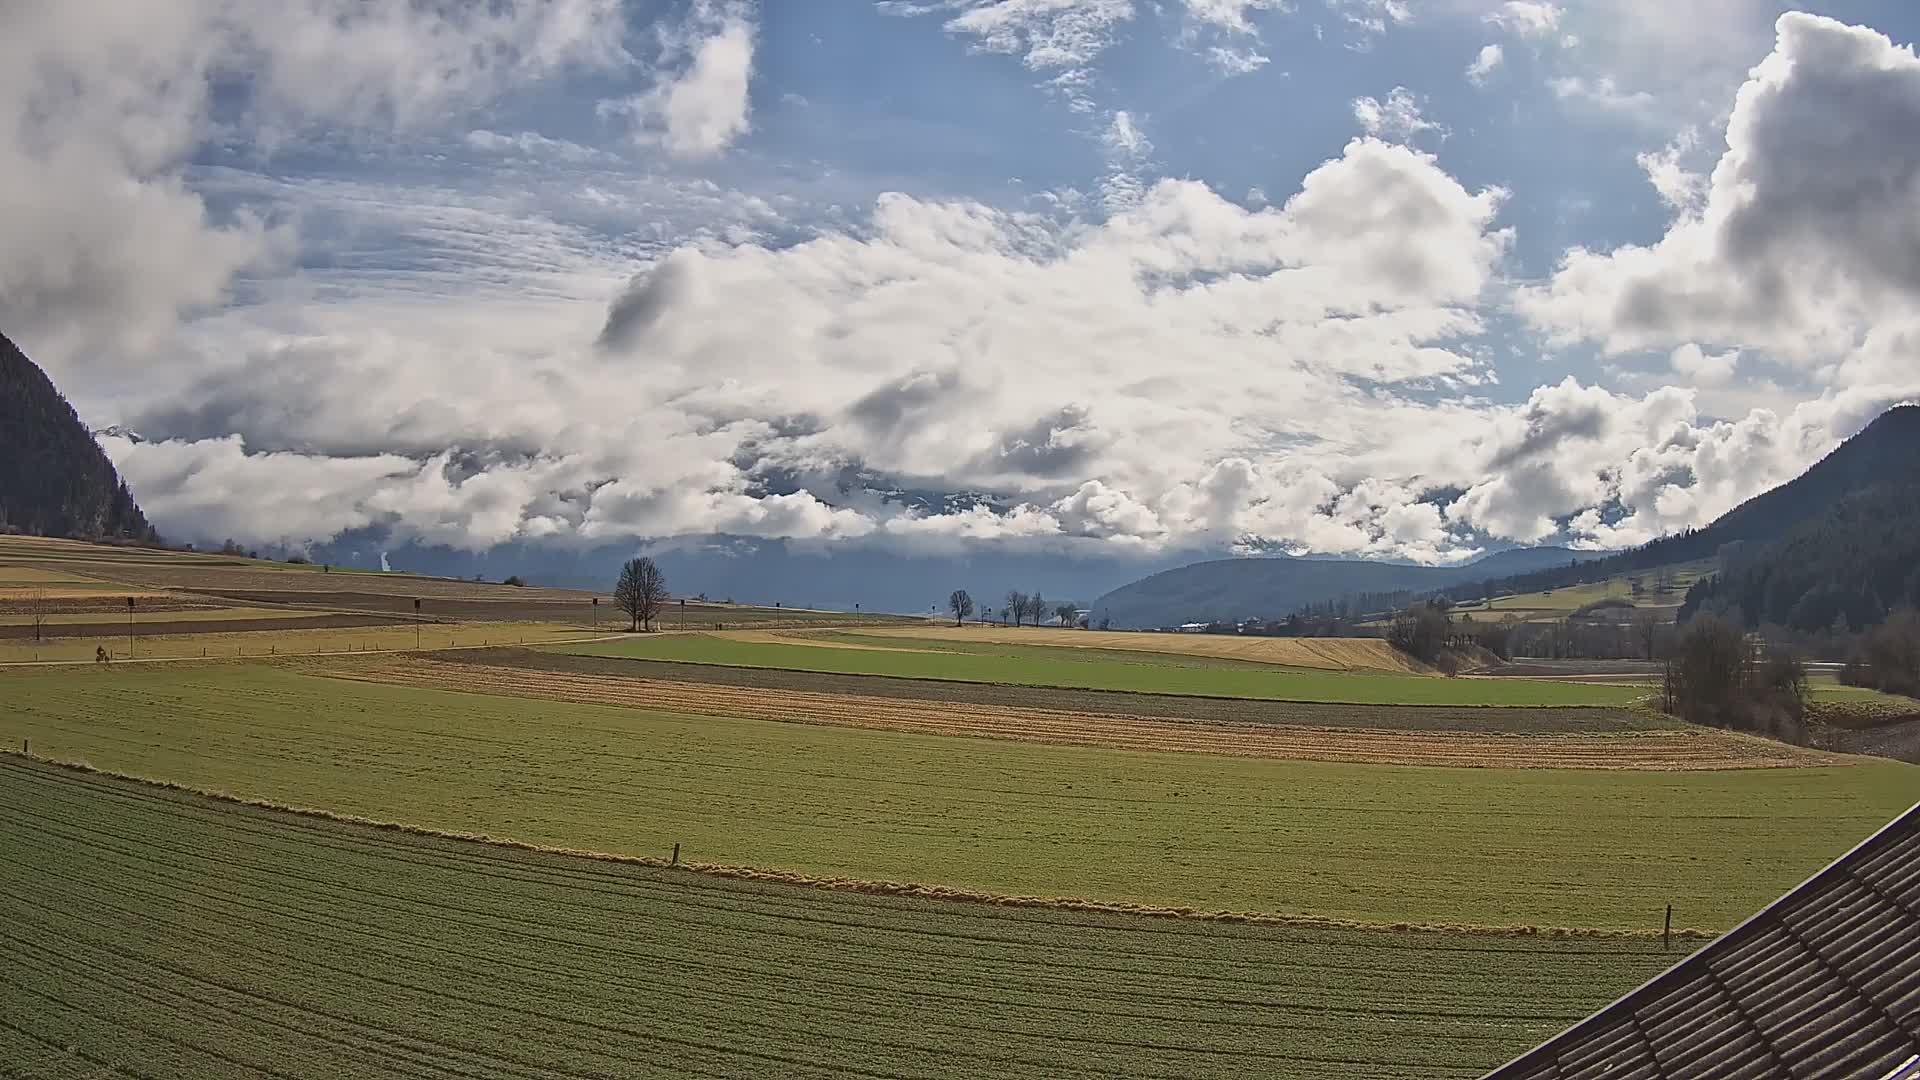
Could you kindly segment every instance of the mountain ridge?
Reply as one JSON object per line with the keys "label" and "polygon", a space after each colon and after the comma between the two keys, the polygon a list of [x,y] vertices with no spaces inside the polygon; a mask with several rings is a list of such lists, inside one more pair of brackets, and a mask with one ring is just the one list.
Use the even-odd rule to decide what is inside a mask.
{"label": "mountain ridge", "polygon": [[1439,590],[1457,584],[1581,561],[1591,555],[1560,547],[1506,549],[1468,563],[1444,567],[1324,557],[1268,557],[1210,560],[1162,571],[1107,592],[1094,603],[1092,619],[1125,628],[1167,626],[1193,621],[1238,621],[1251,618],[1277,619],[1307,606],[1359,594]]}
{"label": "mountain ridge", "polygon": [[7,337],[0,333],[0,429],[7,441],[0,455],[0,528],[37,535],[89,538],[115,537],[151,542],[158,537],[109,458],[49,377]]}
{"label": "mountain ridge", "polygon": [[[1797,477],[1745,501],[1706,526],[1663,537],[1628,551],[1587,555],[1562,548],[1515,548],[1455,568],[1416,568],[1355,560],[1289,559],[1217,560],[1176,568],[1116,588],[1095,602],[1095,616],[1125,627],[1163,626],[1192,621],[1282,617],[1306,606],[1361,593],[1433,592],[1464,600],[1492,592],[1533,592],[1719,556],[1733,544],[1759,548],[1782,542],[1797,529],[1810,528],[1844,508],[1857,517],[1862,494],[1910,484],[1920,489],[1920,406],[1902,405],[1889,409]],[[1548,565],[1525,566],[1525,552],[1541,552]],[[1846,609],[1857,616],[1868,605],[1858,598]],[[1369,570],[1325,570],[1341,566],[1365,566]]]}

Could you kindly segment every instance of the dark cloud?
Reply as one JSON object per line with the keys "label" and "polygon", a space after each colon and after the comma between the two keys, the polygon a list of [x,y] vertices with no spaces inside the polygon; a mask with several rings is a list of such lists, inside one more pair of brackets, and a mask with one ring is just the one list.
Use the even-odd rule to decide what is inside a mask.
{"label": "dark cloud", "polygon": [[608,350],[626,350],[636,344],[676,306],[691,297],[695,283],[694,263],[700,256],[683,249],[653,267],[634,276],[626,288],[610,305],[606,321],[597,339],[598,347]]}
{"label": "dark cloud", "polygon": [[1529,410],[1527,431],[1520,440],[1496,453],[1489,465],[1494,472],[1505,471],[1548,453],[1569,439],[1597,439],[1606,431],[1608,420],[1605,406],[1595,403],[1574,404],[1562,411],[1554,411],[1537,405]]}
{"label": "dark cloud", "polygon": [[1012,474],[1040,478],[1065,478],[1084,468],[1095,456],[1103,441],[1089,422],[1087,410],[1070,404],[1043,416],[1027,426],[1002,433],[995,447],[974,462],[975,470],[991,474]]}
{"label": "dark cloud", "polygon": [[962,380],[957,370],[920,371],[884,385],[857,399],[848,409],[854,419],[872,432],[883,433],[895,431],[904,424],[925,414],[942,400],[960,389]]}

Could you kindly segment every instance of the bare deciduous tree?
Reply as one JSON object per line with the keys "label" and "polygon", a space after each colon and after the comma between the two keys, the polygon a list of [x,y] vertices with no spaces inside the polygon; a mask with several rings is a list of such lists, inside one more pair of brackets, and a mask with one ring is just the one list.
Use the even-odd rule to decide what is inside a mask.
{"label": "bare deciduous tree", "polygon": [[1027,596],[1017,590],[1008,592],[1005,603],[1004,613],[1012,617],[1015,627],[1019,626],[1027,611]]}
{"label": "bare deciduous tree", "polygon": [[974,602],[969,593],[963,589],[952,591],[949,598],[949,609],[956,619],[956,626],[961,625],[965,619],[971,617],[974,611]]}
{"label": "bare deciduous tree", "polygon": [[1054,608],[1054,613],[1059,619],[1061,627],[1068,627],[1074,624],[1078,613],[1076,607],[1070,603],[1062,603]]}
{"label": "bare deciduous tree", "polygon": [[43,628],[47,622],[51,607],[46,590],[38,589],[28,595],[26,605],[30,623],[33,629],[34,642],[39,643],[43,638]]}
{"label": "bare deciduous tree", "polygon": [[1045,619],[1048,610],[1045,602],[1040,593],[1037,591],[1027,597],[1027,613],[1032,624],[1036,627],[1040,626]]}
{"label": "bare deciduous tree", "polygon": [[614,591],[614,600],[621,610],[630,616],[632,630],[652,629],[652,623],[669,599],[663,574],[651,558],[641,557],[628,560],[623,566]]}
{"label": "bare deciduous tree", "polygon": [[1636,615],[1633,626],[1636,642],[1641,645],[1646,660],[1651,661],[1655,660],[1658,641],[1663,620],[1652,611],[1642,611]]}

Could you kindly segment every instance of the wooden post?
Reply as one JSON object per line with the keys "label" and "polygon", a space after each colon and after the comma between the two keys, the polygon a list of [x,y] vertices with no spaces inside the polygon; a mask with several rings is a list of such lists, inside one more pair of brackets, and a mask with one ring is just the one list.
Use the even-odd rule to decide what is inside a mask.
{"label": "wooden post", "polygon": [[1666,908],[1665,922],[1663,930],[1663,950],[1670,948],[1670,941],[1672,914],[1672,906],[1670,903]]}
{"label": "wooden post", "polygon": [[677,866],[680,852],[680,844],[675,842],[673,849],[671,864]]}
{"label": "wooden post", "polygon": [[23,738],[23,756],[30,758],[32,757],[31,750],[30,738]]}

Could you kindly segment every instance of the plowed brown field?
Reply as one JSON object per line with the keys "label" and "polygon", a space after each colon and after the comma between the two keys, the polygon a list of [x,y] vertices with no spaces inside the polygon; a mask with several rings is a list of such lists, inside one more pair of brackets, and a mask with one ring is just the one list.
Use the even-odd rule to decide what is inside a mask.
{"label": "plowed brown field", "polygon": [[1754,738],[1708,731],[1671,731],[1602,735],[1509,735],[1439,732],[1403,732],[1173,720],[1139,716],[946,703],[936,706],[892,698],[755,689],[613,676],[561,673],[411,658],[368,663],[330,664],[321,669],[328,675],[354,680],[691,714],[1133,750],[1200,752],[1264,758],[1462,767],[1687,770],[1824,765],[1843,760]]}
{"label": "plowed brown field", "polygon": [[1226,635],[1072,630],[1057,628],[1015,628],[970,624],[962,626],[929,624],[902,628],[860,629],[859,634],[901,639],[902,646],[926,639],[1132,651],[1241,660],[1291,667],[1330,670],[1373,670],[1423,674],[1432,672],[1377,638],[1279,638]]}

